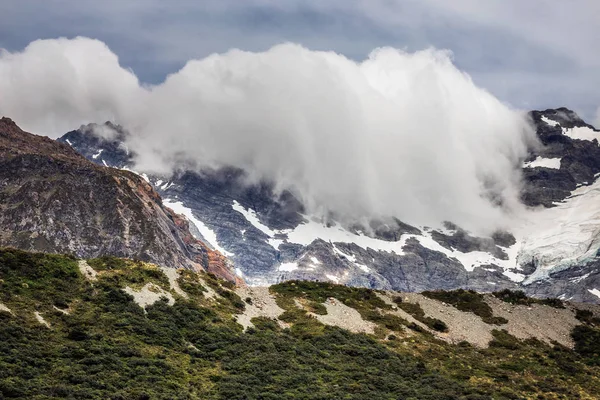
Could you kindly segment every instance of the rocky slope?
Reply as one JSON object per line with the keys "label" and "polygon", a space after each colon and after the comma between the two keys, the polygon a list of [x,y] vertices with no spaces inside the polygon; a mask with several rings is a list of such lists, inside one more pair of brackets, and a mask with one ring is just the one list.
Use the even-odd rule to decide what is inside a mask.
{"label": "rocky slope", "polygon": [[234,279],[226,260],[189,234],[188,221],[163,205],[160,197],[147,182],[134,173],[97,165],[87,160],[69,146],[50,139],[23,132],[10,118],[1,118],[0,123],[0,245],[45,252],[67,253],[82,257],[93,257],[111,255],[140,259],[166,266],[209,270],[229,279]]}
{"label": "rocky slope", "polygon": [[[537,207],[522,224],[507,232],[497,232],[490,237],[476,237],[448,222],[443,230],[409,226],[394,218],[369,222],[369,226],[343,225],[335,221],[335,216],[325,220],[306,215],[302,205],[289,192],[277,197],[268,183],[246,185],[243,171],[228,169],[198,173],[186,171],[167,177],[145,176],[171,207],[186,215],[195,227],[194,234],[213,248],[222,250],[234,263],[239,274],[251,285],[267,285],[291,279],[318,280],[381,289],[408,291],[466,288],[487,292],[503,289],[520,289],[537,297],[557,297],[579,301],[600,302],[600,272],[595,255],[600,246],[600,225],[588,222],[598,220],[596,198],[600,184],[595,178],[600,171],[600,148],[597,140],[598,132],[570,110],[563,108],[530,113],[542,146],[533,147],[522,167],[524,177],[523,200],[528,206]],[[93,162],[134,169],[135,149],[127,149],[123,141],[127,134],[123,129],[106,124],[105,127],[118,130],[114,140],[105,140],[93,134],[98,125],[70,132],[60,138]]]}

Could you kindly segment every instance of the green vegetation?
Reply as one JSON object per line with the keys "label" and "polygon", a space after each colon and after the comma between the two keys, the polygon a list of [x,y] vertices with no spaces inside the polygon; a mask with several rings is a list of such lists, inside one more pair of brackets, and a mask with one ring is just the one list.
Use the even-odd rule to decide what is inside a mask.
{"label": "green vegetation", "polygon": [[588,363],[600,366],[600,329],[585,325],[580,325],[575,327],[572,333],[572,336],[575,342],[575,351],[584,357]]}
{"label": "green vegetation", "polygon": [[[160,286],[169,286],[168,279],[156,265],[137,260],[130,260],[113,257],[104,256],[99,258],[87,260],[88,264],[95,270],[102,273],[103,281],[110,283],[117,287],[122,287],[129,286],[134,289],[138,290],[147,283],[151,282]],[[123,273],[125,269],[128,273]]]}
{"label": "green vegetation", "polygon": [[341,285],[329,284],[325,284],[320,282],[306,281],[290,281],[280,284],[271,286],[270,290],[278,296],[278,303],[282,308],[287,309],[292,305],[294,298],[303,298],[318,303],[324,303],[329,297],[334,298],[340,301],[346,305],[355,309],[364,316],[370,311],[377,308],[385,310],[390,310],[391,306],[387,304],[373,291],[365,288],[349,287]]}
{"label": "green vegetation", "polygon": [[[392,309],[372,291],[316,282],[291,282],[274,286],[273,292],[286,311],[280,318],[291,325],[283,330],[275,320],[262,317],[252,319],[254,327],[243,332],[234,315],[242,310],[238,303],[247,304],[231,291],[231,285],[210,275],[181,271],[178,285],[189,294],[188,300],[171,291],[177,302],[172,306],[161,300],[143,310],[122,289],[126,285],[140,287],[151,281],[169,292],[169,281],[155,265],[107,257],[88,261],[98,272],[98,280],[90,282],[80,274],[76,260],[67,256],[33,254],[7,249],[0,251],[0,302],[12,311],[0,313],[0,399],[299,399],[571,399],[593,399],[600,391],[600,366],[591,362],[598,357],[598,330],[591,322],[574,331],[577,352],[560,346],[552,347],[534,340],[520,341],[504,331],[494,331],[494,339],[488,349],[478,349],[466,343],[451,345],[419,331],[406,333],[407,321],[388,313]],[[319,307],[330,296],[354,308],[382,329],[375,335],[353,334],[342,329],[325,326],[309,314],[324,311]],[[206,286],[222,294],[215,300],[205,298]],[[48,328],[35,319],[36,310],[50,324]],[[308,309],[296,307],[296,299]]]}
{"label": "green vegetation", "polygon": [[583,322],[590,325],[600,325],[600,317],[594,316],[594,315],[591,311],[587,310],[582,310],[578,309],[577,311],[576,309],[576,318],[582,322]]}
{"label": "green vegetation", "polygon": [[573,330],[571,335],[575,343],[575,351],[582,356],[585,362],[590,365],[600,366],[600,317],[596,316],[589,310],[577,310],[576,314],[576,318],[583,322],[583,325],[576,326]]}
{"label": "green vegetation", "polygon": [[524,305],[541,304],[561,309],[565,308],[563,302],[559,299],[551,298],[553,299],[537,299],[529,297],[522,291],[514,291],[507,289],[498,292],[494,292],[493,295],[501,300],[511,304]]}
{"label": "green vegetation", "polygon": [[421,292],[424,296],[447,303],[455,307],[459,310],[467,312],[471,312],[482,318],[483,321],[489,324],[502,325],[508,322],[505,318],[494,316],[491,308],[484,300],[484,296],[471,290],[458,289],[453,291],[429,291]]}

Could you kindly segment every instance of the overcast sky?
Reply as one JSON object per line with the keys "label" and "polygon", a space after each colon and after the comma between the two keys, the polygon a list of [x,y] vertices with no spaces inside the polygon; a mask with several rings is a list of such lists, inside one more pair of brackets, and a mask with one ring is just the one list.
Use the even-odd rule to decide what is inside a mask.
{"label": "overcast sky", "polygon": [[311,49],[334,51],[360,61],[375,47],[388,46],[414,51],[432,46],[453,51],[455,65],[472,75],[476,83],[515,107],[526,109],[565,106],[574,109],[591,121],[595,120],[600,98],[600,0],[484,0],[316,0],[312,1],[280,0],[161,1],[157,0],[101,1],[32,0],[26,1],[0,0],[0,47],[13,52],[23,50],[31,41],[42,38],[85,36],[102,40],[119,56],[122,65],[132,69],[144,83],[161,83],[167,75],[180,69],[187,60],[235,48],[254,51],[267,49],[276,44],[288,41],[299,43]]}

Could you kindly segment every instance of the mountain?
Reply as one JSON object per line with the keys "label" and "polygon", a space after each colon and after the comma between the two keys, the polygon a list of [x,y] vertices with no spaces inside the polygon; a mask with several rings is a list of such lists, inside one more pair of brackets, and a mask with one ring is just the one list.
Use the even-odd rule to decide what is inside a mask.
{"label": "mountain", "polygon": [[322,282],[290,281],[267,288],[236,287],[207,273],[163,268],[145,262],[108,257],[80,261],[72,256],[33,254],[13,249],[0,249],[0,399],[221,399],[225,400],[260,399],[420,399],[424,400],[545,399],[595,399],[600,391],[600,306],[557,301],[538,301],[513,291],[486,295],[466,291],[413,293],[381,292]]}
{"label": "mountain", "polygon": [[0,245],[30,250],[55,253],[66,253],[85,258],[107,255],[136,258],[169,267],[183,267],[197,270],[205,269],[231,280],[235,280],[227,261],[219,254],[208,248],[189,233],[187,221],[163,205],[160,197],[145,180],[131,172],[97,165],[87,160],[67,145],[47,138],[24,132],[8,117],[0,118]]}
{"label": "mountain", "polygon": [[[476,237],[448,221],[444,230],[410,226],[395,218],[370,221],[369,226],[345,225],[332,218],[325,220],[306,214],[302,204],[286,191],[277,197],[270,183],[247,184],[244,171],[228,168],[198,172],[181,171],[171,176],[144,176],[170,207],[187,216],[196,228],[193,232],[197,237],[232,260],[239,274],[251,285],[267,285],[294,279],[327,281],[377,289],[412,291],[465,288],[485,292],[504,289],[521,290],[535,297],[557,297],[587,302],[600,302],[600,274],[596,252],[600,246],[596,196],[600,169],[600,150],[597,131],[566,107],[529,113],[542,145],[532,148],[522,167],[524,179],[522,197],[524,204],[537,209],[531,214],[532,218],[508,232],[497,232],[489,237]],[[91,125],[65,134],[59,141],[67,143],[94,163],[128,169],[134,169],[135,149],[126,148],[127,130],[110,125]],[[117,129],[118,133],[114,139],[108,140],[94,134],[101,128]]]}

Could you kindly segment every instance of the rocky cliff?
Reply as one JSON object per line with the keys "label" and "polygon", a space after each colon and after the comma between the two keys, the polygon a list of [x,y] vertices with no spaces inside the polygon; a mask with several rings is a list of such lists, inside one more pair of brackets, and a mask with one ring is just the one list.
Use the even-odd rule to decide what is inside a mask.
{"label": "rocky cliff", "polygon": [[146,181],[134,173],[98,165],[87,160],[67,145],[47,138],[24,132],[10,118],[1,118],[0,123],[0,245],[36,251],[71,254],[85,258],[109,255],[141,259],[165,266],[210,270],[230,280],[235,279],[224,258],[191,236],[188,230],[188,222],[163,205],[160,197]]}

